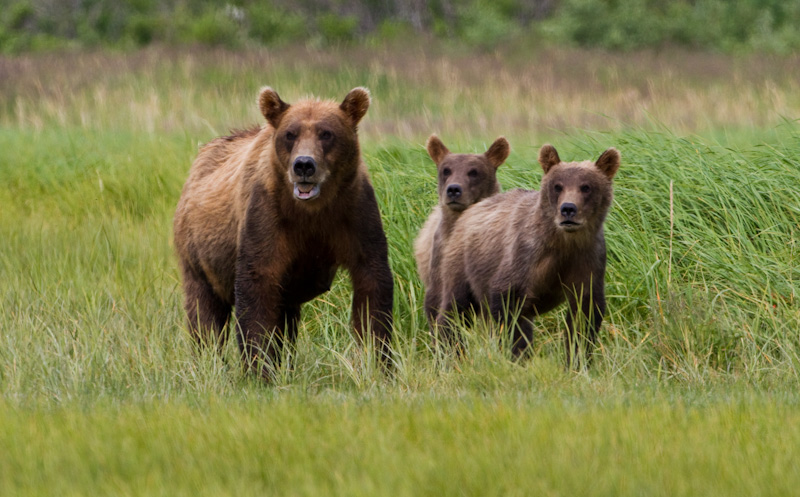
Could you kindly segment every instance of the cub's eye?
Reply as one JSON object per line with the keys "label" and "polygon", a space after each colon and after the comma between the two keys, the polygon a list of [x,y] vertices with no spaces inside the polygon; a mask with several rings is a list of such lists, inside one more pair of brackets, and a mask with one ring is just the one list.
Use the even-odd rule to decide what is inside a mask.
{"label": "cub's eye", "polygon": [[295,141],[297,137],[297,134],[293,132],[289,131],[287,131],[285,135],[286,140],[289,141]]}
{"label": "cub's eye", "polygon": [[560,184],[556,184],[555,186],[554,184],[554,191],[557,193],[561,193],[563,189],[563,188]]}
{"label": "cub's eye", "polygon": [[319,139],[323,141],[327,141],[331,139],[333,135],[330,131],[324,130],[322,131],[321,131],[319,135]]}
{"label": "cub's eye", "polygon": [[472,178],[476,178],[478,175],[478,174],[477,170],[473,169],[468,172],[468,177]]}
{"label": "cub's eye", "polygon": [[451,174],[451,170],[448,168],[444,168],[442,171],[443,178],[444,177],[449,177]]}
{"label": "cub's eye", "polygon": [[589,185],[582,185],[580,188],[581,192],[585,194],[585,193],[589,193],[591,189]]}

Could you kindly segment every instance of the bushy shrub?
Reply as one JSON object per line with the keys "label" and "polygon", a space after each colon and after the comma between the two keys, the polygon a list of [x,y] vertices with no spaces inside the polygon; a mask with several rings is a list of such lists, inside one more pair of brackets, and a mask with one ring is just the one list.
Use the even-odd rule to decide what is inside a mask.
{"label": "bushy shrub", "polygon": [[126,29],[127,35],[133,40],[136,45],[141,46],[147,45],[158,39],[163,38],[163,26],[161,20],[157,17],[149,15],[136,14],[131,17]]}
{"label": "bushy shrub", "polygon": [[309,36],[308,21],[300,14],[292,13],[265,3],[253,3],[246,11],[246,17],[245,21],[249,27],[249,37],[267,45],[283,43]]}
{"label": "bushy shrub", "polygon": [[514,19],[503,14],[498,5],[491,2],[481,1],[475,1],[459,11],[459,25],[458,34],[462,40],[473,46],[488,48],[493,47],[505,40],[512,38],[519,33],[519,25]]}
{"label": "bushy shrub", "polygon": [[240,34],[240,27],[236,21],[222,11],[214,10],[209,10],[191,23],[190,32],[190,40],[211,46],[218,46],[233,47],[237,46],[241,43]]}
{"label": "bushy shrub", "polygon": [[358,19],[353,16],[340,16],[331,13],[321,14],[317,20],[317,25],[319,33],[324,41],[328,43],[333,43],[348,42],[354,40],[356,37],[358,25]]}
{"label": "bushy shrub", "polygon": [[800,3],[796,0],[784,2],[773,0],[740,0],[733,2],[722,0],[678,0],[667,2],[652,0],[563,0],[550,24],[560,40],[583,46],[592,46],[624,50],[672,45],[728,51],[753,50],[774,51],[790,51],[799,47],[800,36],[796,27],[800,21]]}

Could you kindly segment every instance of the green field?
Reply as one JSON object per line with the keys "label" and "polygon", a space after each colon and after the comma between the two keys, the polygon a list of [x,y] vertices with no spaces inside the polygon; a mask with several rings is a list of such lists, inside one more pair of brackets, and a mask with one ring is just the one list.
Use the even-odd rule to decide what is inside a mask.
{"label": "green field", "polygon": [[[800,187],[800,66],[795,58],[744,58],[681,52],[615,54],[551,49],[533,53],[474,54],[373,49],[246,51],[153,49],[132,53],[66,53],[0,59],[0,495],[326,495],[792,495],[800,482]],[[197,146],[217,135],[261,121],[254,98],[266,83],[290,103],[307,94],[340,99],[354,86],[369,86],[374,102],[361,126],[363,149],[383,216],[395,279],[395,372],[385,377],[350,334],[348,279],[340,274],[332,291],[305,306],[294,366],[269,385],[243,374],[233,340],[223,355],[196,351],[183,324],[180,281],[171,240],[172,215]],[[566,161],[594,158],[611,145],[622,152],[613,206],[606,224],[608,312],[591,371],[570,372],[563,367],[564,309],[537,319],[533,358],[517,365],[483,326],[464,331],[467,353],[460,359],[433,352],[421,308],[423,293],[412,256],[412,241],[436,200],[434,167],[422,144],[435,131],[455,151],[482,152],[499,134],[508,137],[513,153],[497,174],[504,188],[537,187],[542,173],[535,160],[541,143],[552,142]]]}

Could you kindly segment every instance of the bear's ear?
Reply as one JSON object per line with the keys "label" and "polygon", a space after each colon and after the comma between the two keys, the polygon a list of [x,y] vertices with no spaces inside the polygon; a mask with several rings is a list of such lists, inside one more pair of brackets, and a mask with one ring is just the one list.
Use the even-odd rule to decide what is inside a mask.
{"label": "bear's ear", "polygon": [[450,152],[448,148],[444,144],[438,137],[438,136],[434,134],[429,137],[427,141],[426,146],[429,155],[436,165],[438,166],[442,161]]}
{"label": "bear's ear", "polygon": [[538,160],[545,174],[554,166],[562,162],[556,150],[553,146],[549,144],[545,144],[540,148]]}
{"label": "bear's ear", "polygon": [[495,169],[499,167],[507,158],[510,152],[510,146],[508,141],[503,137],[499,137],[491,145],[484,155]]}
{"label": "bear's ear", "polygon": [[616,173],[620,165],[620,153],[614,148],[609,148],[602,154],[596,162],[596,167],[610,179],[612,179]]}
{"label": "bear's ear", "polygon": [[269,87],[263,87],[260,92],[259,99],[259,107],[266,120],[275,128],[277,128],[281,117],[290,106],[289,104],[285,103],[273,89]]}
{"label": "bear's ear", "polygon": [[357,125],[366,113],[370,104],[370,91],[362,87],[358,87],[351,90],[340,105],[340,109],[351,119],[353,126]]}

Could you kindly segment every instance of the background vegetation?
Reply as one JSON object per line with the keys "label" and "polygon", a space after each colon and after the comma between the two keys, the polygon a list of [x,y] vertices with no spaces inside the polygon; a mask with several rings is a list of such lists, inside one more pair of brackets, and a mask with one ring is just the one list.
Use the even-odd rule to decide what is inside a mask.
{"label": "background vegetation", "polygon": [[[534,46],[542,38],[529,27],[557,33],[557,21],[590,2],[474,4],[497,12],[472,11],[473,20],[457,26],[467,7],[440,1],[416,22],[395,4],[326,4],[328,15],[308,0],[290,14],[312,35],[260,40],[235,23],[235,50],[171,36],[205,16],[215,30],[221,10],[195,3],[109,3],[106,7],[125,20],[134,11],[163,28],[139,51],[125,24],[109,24],[109,36],[87,41],[92,28],[42,33],[37,26],[49,14],[65,26],[91,25],[104,2],[34,3],[21,28],[3,32],[19,47],[59,48],[0,58],[0,495],[87,494],[158,495],[553,495],[791,495],[800,483],[800,306],[798,300],[800,225],[800,63],[796,55],[691,52],[672,46],[623,52]],[[233,343],[222,354],[195,350],[182,322],[180,282],[170,236],[173,211],[197,147],[215,136],[262,121],[254,101],[260,85],[273,85],[288,103],[309,95],[340,99],[355,85],[370,87],[374,101],[359,130],[387,233],[395,278],[396,372],[387,378],[349,333],[349,282],[341,274],[330,293],[306,305],[294,365],[271,386],[242,374]],[[410,245],[435,200],[435,173],[422,143],[434,131],[454,150],[480,152],[500,134],[509,137],[513,152],[498,174],[504,188],[537,187],[541,174],[534,157],[543,142],[552,142],[565,159],[595,158],[609,145],[621,149],[623,160],[606,229],[609,246],[608,313],[592,370],[572,372],[563,368],[564,309],[537,319],[533,359],[516,365],[487,326],[464,330],[468,348],[464,359],[438,355],[430,348]],[[469,30],[492,20],[516,38],[488,51],[465,49]],[[351,42],[325,42],[315,23],[336,27],[343,16],[354,16]],[[601,3],[619,16],[632,3]],[[387,34],[398,33],[400,44],[370,42]],[[742,40],[719,50],[755,50]],[[253,20],[256,4],[234,4]],[[62,50],[67,40],[94,50]],[[757,8],[788,9],[792,4],[760,4]],[[528,16],[503,14],[503,4]]]}
{"label": "background vegetation", "polygon": [[754,0],[674,0],[665,2],[654,0],[439,0],[428,2],[413,0],[374,1],[302,0],[235,0],[225,3],[206,0],[83,0],[65,1],[43,0],[3,0],[0,15],[0,52],[61,49],[66,42],[73,47],[107,46],[129,48],[157,43],[174,45],[195,44],[236,48],[255,45],[276,46],[294,44],[320,47],[358,42],[375,43],[404,40],[420,36],[487,49],[511,44],[528,49],[545,45],[564,44],[627,50],[676,46],[728,52],[753,52],[788,53],[800,48],[800,0]]}

